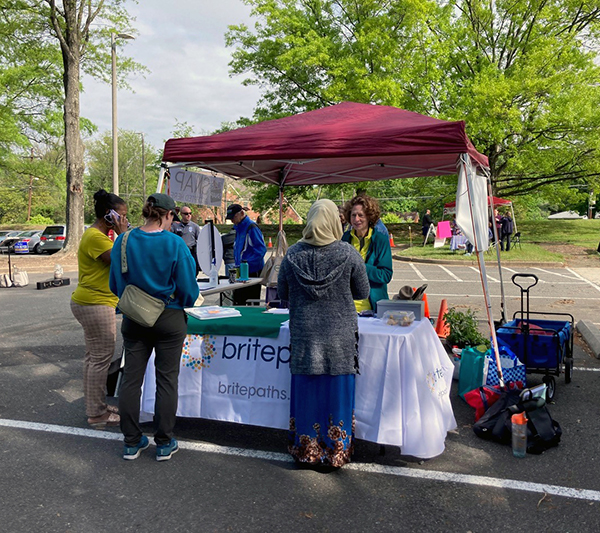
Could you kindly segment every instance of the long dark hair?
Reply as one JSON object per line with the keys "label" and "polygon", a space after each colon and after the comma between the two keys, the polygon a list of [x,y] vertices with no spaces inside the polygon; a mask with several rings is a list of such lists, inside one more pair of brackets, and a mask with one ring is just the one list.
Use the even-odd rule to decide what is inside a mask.
{"label": "long dark hair", "polygon": [[116,209],[120,205],[124,205],[125,201],[118,196],[103,189],[101,189],[95,193],[93,197],[94,201],[94,209],[96,218],[99,219],[103,218],[111,209]]}

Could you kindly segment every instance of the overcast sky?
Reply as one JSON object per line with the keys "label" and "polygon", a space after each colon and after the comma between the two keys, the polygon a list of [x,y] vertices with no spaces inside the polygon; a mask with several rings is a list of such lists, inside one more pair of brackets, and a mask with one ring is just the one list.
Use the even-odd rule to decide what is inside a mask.
{"label": "overcast sky", "polygon": [[[138,74],[128,80],[134,92],[122,89],[118,93],[118,128],[143,132],[148,142],[158,148],[170,137],[176,122],[187,122],[199,134],[209,133],[219,127],[222,122],[233,121],[242,116],[251,116],[259,95],[258,88],[241,86],[242,76],[228,77],[228,65],[233,50],[225,47],[224,37],[228,24],[250,23],[250,9],[240,0],[140,0],[139,4],[129,3],[129,13],[137,19],[133,24],[140,34],[136,40],[128,41],[123,52],[150,69],[144,78]],[[96,124],[100,133],[111,130],[111,86],[87,77],[83,79],[84,91],[81,97],[81,114]]]}

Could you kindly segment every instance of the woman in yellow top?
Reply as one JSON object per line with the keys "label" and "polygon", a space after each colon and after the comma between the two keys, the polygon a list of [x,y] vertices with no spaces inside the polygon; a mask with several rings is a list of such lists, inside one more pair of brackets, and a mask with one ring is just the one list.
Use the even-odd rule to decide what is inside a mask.
{"label": "woman in yellow top", "polygon": [[89,229],[84,232],[78,251],[79,283],[71,298],[71,311],[83,328],[86,348],[84,363],[84,395],[88,422],[92,427],[101,429],[107,426],[119,425],[120,419],[116,408],[106,404],[106,385],[108,370],[115,350],[116,338],[116,322],[115,309],[119,299],[109,290],[109,274],[113,242],[108,236],[109,229],[119,234],[127,230],[127,207],[124,201],[118,196],[101,189],[94,196],[94,205],[96,220]]}
{"label": "woman in yellow top", "polygon": [[389,239],[385,234],[376,227],[380,219],[380,211],[378,203],[374,198],[364,195],[357,195],[345,204],[345,215],[351,226],[342,236],[342,240],[351,244],[358,250],[365,263],[370,286],[369,299],[354,301],[357,312],[372,310],[376,312],[377,301],[388,298],[387,286],[393,275],[393,270],[391,250]]}

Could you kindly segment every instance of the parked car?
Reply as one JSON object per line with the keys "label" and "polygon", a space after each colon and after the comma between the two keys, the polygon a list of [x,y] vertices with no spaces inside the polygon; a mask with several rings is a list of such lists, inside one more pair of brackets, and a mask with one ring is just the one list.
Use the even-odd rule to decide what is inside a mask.
{"label": "parked car", "polygon": [[7,240],[17,236],[21,233],[22,233],[22,230],[15,230],[9,231],[3,230],[0,234],[0,253],[2,250],[2,248]]}
{"label": "parked car", "polygon": [[15,250],[15,244],[19,242],[26,242],[28,246],[28,252],[39,253],[39,244],[42,232],[42,230],[28,230],[19,233],[15,236],[6,238],[0,245],[0,252],[5,253],[9,251],[14,254]]}
{"label": "parked car", "polygon": [[63,248],[66,236],[66,226],[62,225],[52,225],[45,228],[41,236],[39,246],[39,252],[42,253],[46,252],[51,253],[57,252]]}

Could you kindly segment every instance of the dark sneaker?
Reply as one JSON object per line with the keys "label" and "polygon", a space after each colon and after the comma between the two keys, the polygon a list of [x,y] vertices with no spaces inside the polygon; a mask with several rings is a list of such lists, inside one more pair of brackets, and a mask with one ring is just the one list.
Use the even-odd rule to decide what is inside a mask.
{"label": "dark sneaker", "polygon": [[143,435],[140,441],[136,446],[125,446],[124,449],[123,458],[126,460],[135,460],[140,456],[141,452],[149,447],[149,438]]}
{"label": "dark sneaker", "polygon": [[170,443],[166,445],[157,445],[156,458],[157,461],[166,461],[170,459],[172,455],[178,451],[179,449],[177,441],[175,439],[171,439]]}

